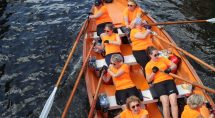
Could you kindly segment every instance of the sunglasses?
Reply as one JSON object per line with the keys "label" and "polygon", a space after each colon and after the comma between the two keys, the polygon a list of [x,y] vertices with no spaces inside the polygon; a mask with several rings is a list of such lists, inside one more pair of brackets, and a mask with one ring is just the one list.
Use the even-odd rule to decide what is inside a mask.
{"label": "sunglasses", "polygon": [[117,64],[115,63],[110,63],[115,66]]}
{"label": "sunglasses", "polygon": [[132,7],[136,5],[132,5],[128,4],[128,7]]}
{"label": "sunglasses", "polygon": [[108,33],[111,31],[109,30],[103,30]]}
{"label": "sunglasses", "polygon": [[159,55],[159,53],[155,54],[154,53],[154,57],[158,57]]}
{"label": "sunglasses", "polygon": [[137,104],[130,107],[133,109],[135,109],[135,107],[140,107],[140,104]]}

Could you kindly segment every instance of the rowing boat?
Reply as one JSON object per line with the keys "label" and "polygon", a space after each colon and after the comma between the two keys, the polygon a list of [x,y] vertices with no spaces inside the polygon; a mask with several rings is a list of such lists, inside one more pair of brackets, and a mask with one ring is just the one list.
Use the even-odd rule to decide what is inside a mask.
{"label": "rowing boat", "polygon": [[[122,53],[125,59],[125,63],[129,64],[131,68],[131,77],[136,86],[140,89],[144,97],[143,105],[144,103],[149,113],[149,117],[154,118],[161,118],[162,114],[160,105],[158,104],[158,100],[153,98],[149,90],[149,85],[148,85],[140,66],[136,63],[134,58],[132,52],[130,44],[122,44],[121,47]],[[167,45],[166,41],[176,46],[176,44],[167,32],[161,27],[157,26],[153,26],[152,29],[159,37],[153,36],[153,42],[154,46],[158,49],[164,51],[167,49],[173,54],[180,57],[181,61],[176,74],[183,78],[203,85],[201,80],[192,66],[188,61],[184,55],[171,46]],[[108,102],[108,108],[105,110],[95,110],[95,115],[94,116],[99,118],[104,116],[104,111],[109,113],[107,114],[112,116],[115,110],[120,108],[120,106],[116,104],[115,96],[115,89],[114,85],[107,85],[102,83],[99,91],[99,95],[104,95]],[[175,79],[175,83],[176,83],[179,94],[178,98],[181,103],[179,106],[182,111],[185,104],[185,99],[188,94],[197,93],[203,95],[206,99],[213,106],[215,106],[214,102],[208,94],[202,89],[194,86],[192,87],[183,81],[179,80],[180,79]],[[122,18],[122,12],[127,6],[127,0],[115,0],[111,3],[105,3],[105,7],[106,6],[116,28],[117,27],[121,27]],[[99,80],[94,71],[88,66],[85,72],[85,78],[87,89],[88,96],[90,105],[92,105],[93,97],[95,96],[96,90]],[[92,41],[98,38],[96,34],[96,24],[94,20],[90,20],[87,28],[86,29],[86,33],[85,38],[83,44],[83,60],[86,60],[87,55],[92,46]],[[92,57],[96,57],[96,64],[98,68],[101,68],[105,63],[104,57],[97,53],[91,50],[90,55]],[[156,23],[156,21],[148,14],[141,17],[149,23]],[[209,113],[206,107],[201,107],[201,113],[208,117]],[[118,32],[120,36],[124,36],[124,34],[118,28]],[[162,40],[159,39],[162,38]]]}

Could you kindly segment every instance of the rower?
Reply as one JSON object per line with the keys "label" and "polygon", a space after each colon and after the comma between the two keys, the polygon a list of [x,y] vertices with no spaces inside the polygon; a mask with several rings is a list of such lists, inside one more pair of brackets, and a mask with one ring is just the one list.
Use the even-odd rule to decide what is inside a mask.
{"label": "rower", "polygon": [[132,43],[131,42],[132,50],[133,54],[137,62],[138,63],[140,64],[144,73],[145,76],[145,66],[149,60],[149,58],[146,52],[146,48],[153,45],[151,38],[151,34],[150,34],[151,32],[150,27],[144,28],[143,26],[143,22],[141,18],[136,18],[134,24],[135,28],[131,30],[130,38]]}
{"label": "rower", "polygon": [[102,33],[101,36],[102,40],[102,44],[101,45],[97,45],[93,48],[100,50],[103,50],[104,48],[105,52],[105,60],[108,66],[110,65],[110,59],[113,54],[121,54],[120,46],[121,44],[121,40],[118,34],[117,34],[113,32],[114,27],[113,24],[106,24],[104,29],[105,33]]}
{"label": "rower", "polygon": [[135,96],[129,96],[131,97],[127,98],[126,103],[126,109],[118,115],[114,118],[148,118],[148,111],[143,107],[142,107],[140,99]]}
{"label": "rower", "polygon": [[201,112],[201,108],[206,105],[204,105],[204,100],[203,96],[202,96],[198,94],[194,94],[190,96],[189,96],[187,100],[187,104],[184,108],[184,112],[183,110],[181,118],[192,118],[190,117],[195,118],[214,118],[214,114],[212,113],[208,116],[210,117],[206,116],[203,115],[205,114]]}
{"label": "rower", "polygon": [[110,77],[106,77],[104,81],[110,81],[108,80],[112,77],[114,85],[115,85],[116,90],[115,94],[116,98],[116,101],[118,105],[122,105],[124,109],[125,107],[126,99],[131,96],[135,96],[140,98],[139,99],[143,100],[142,94],[140,93],[131,79],[130,74],[130,72],[129,65],[123,63],[123,57],[119,54],[113,54],[111,57],[111,63],[108,69],[108,75]]}
{"label": "rower", "polygon": [[173,79],[169,74],[173,69],[177,68],[176,64],[175,64],[168,59],[163,57],[159,57],[158,50],[152,46],[151,46],[147,48],[147,50],[148,54],[151,59],[147,64],[145,68],[146,74],[146,78],[149,84],[151,84],[152,87],[153,85],[154,90],[158,95],[158,97],[162,103],[163,111],[164,118],[170,118],[170,107],[169,107],[171,104],[171,111],[173,118],[178,118],[178,113],[177,96],[178,92],[176,86],[176,85]]}
{"label": "rower", "polygon": [[128,7],[124,9],[123,14],[123,26],[124,24],[126,28],[130,29],[134,28],[134,23],[135,19],[139,17],[140,19],[143,14],[142,10],[141,9],[137,4],[135,0],[128,0]]}
{"label": "rower", "polygon": [[[102,1],[103,0],[95,0],[94,15],[90,15],[89,18],[91,19],[95,19],[96,21],[97,28],[96,29],[97,35],[100,36],[104,31],[105,25],[111,23],[112,23],[112,21],[111,16],[110,18],[106,5],[105,7]],[[100,38],[98,42],[101,43],[101,39]]]}
{"label": "rower", "polygon": [[[124,9],[123,14],[123,24],[122,22],[123,26],[119,29],[121,29],[124,34],[125,32],[125,34],[128,38],[128,43],[130,40],[130,33],[131,29],[135,28],[134,27],[134,23],[136,18],[141,18],[143,15],[143,13],[141,9],[137,4],[135,0],[128,0],[128,7]],[[125,38],[124,36],[123,38]]]}

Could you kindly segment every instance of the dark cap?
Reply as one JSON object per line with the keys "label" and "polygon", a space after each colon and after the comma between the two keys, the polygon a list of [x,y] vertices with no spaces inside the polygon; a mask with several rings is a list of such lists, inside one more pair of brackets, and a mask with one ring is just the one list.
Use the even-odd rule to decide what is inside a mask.
{"label": "dark cap", "polygon": [[95,0],[95,6],[100,6],[98,5],[102,4],[102,0]]}

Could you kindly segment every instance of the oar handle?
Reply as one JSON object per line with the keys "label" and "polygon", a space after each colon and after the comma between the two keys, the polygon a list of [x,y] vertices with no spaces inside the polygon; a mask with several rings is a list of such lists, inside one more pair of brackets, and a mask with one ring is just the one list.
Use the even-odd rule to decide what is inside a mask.
{"label": "oar handle", "polygon": [[171,73],[168,74],[177,79],[179,79],[193,85],[202,89],[203,89],[207,91],[215,94],[215,90],[214,90],[210,88],[197,83],[195,83],[187,79],[185,79],[175,74]]}
{"label": "oar handle", "polygon": [[174,21],[170,22],[172,21],[168,22],[164,22],[154,23],[149,23],[148,25],[152,26],[157,25],[166,25],[179,24],[193,23],[207,22],[207,20],[194,20],[190,21]]}
{"label": "oar handle", "polygon": [[[79,83],[83,73],[86,66],[92,50],[94,46],[94,44],[92,44],[86,57],[81,69],[81,71],[80,71],[74,86],[70,94],[70,96],[67,102],[65,107],[61,118],[66,118],[66,116],[70,106],[73,99],[74,95]],[[95,43],[94,41],[93,43]]]}
{"label": "oar handle", "polygon": [[70,52],[65,64],[64,65],[64,66],[61,72],[57,82],[55,86],[58,87],[62,79],[66,69],[67,69],[69,63],[75,50],[80,39],[84,31],[86,26],[88,25],[89,19],[86,19],[79,33],[78,34],[78,35],[71,51],[72,52]]}
{"label": "oar handle", "polygon": [[215,72],[215,68],[212,66],[206,63],[193,55],[182,49],[167,41],[165,39],[158,35],[155,35],[156,37],[169,45],[180,51],[194,60],[198,62],[208,68]]}
{"label": "oar handle", "polygon": [[94,109],[96,104],[96,102],[98,98],[99,89],[100,89],[102,81],[102,78],[104,74],[105,70],[103,70],[101,76],[100,76],[98,84],[96,90],[95,94],[93,98],[93,100],[91,106],[90,111],[88,115],[88,118],[92,118],[93,116]]}

